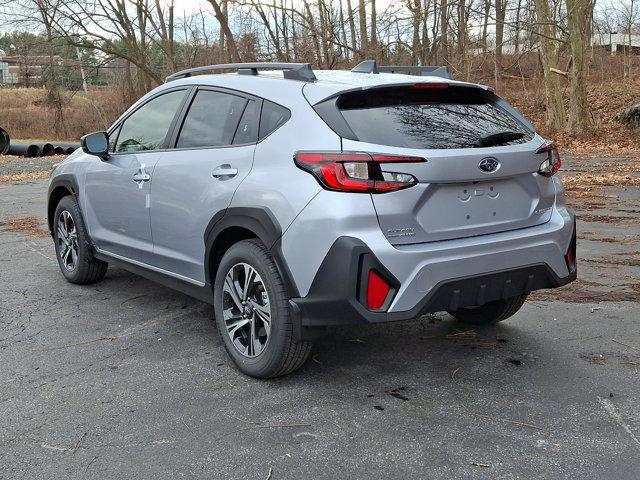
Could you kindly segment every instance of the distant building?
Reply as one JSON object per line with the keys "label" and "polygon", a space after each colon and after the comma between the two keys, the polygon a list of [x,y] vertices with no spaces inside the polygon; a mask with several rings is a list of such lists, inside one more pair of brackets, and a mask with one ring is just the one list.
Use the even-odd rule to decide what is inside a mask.
{"label": "distant building", "polygon": [[640,35],[636,34],[627,34],[614,32],[616,33],[597,33],[592,36],[592,46],[604,48],[608,49],[613,54],[626,52],[630,50],[630,53],[640,54]]}
{"label": "distant building", "polygon": [[[599,48],[608,51],[613,55],[626,52],[634,54],[640,55],[640,34],[632,34],[620,33],[615,32],[613,33],[596,33],[592,35],[591,46],[595,49]],[[531,51],[538,51],[538,44],[528,45],[524,41],[520,43],[518,51],[513,43],[507,42],[503,43],[502,48],[502,54],[507,55],[516,54],[520,52]],[[481,48],[473,48],[468,51],[474,55],[482,55],[485,51]],[[491,53],[494,51],[495,47],[492,43],[493,39],[489,39],[489,44],[487,47],[486,52]]]}
{"label": "distant building", "polygon": [[[28,87],[42,86],[43,82],[43,76],[50,64],[50,56],[40,56],[6,55],[0,50],[0,85],[10,85]],[[53,60],[55,65],[59,67],[66,67],[75,71],[79,72],[80,65],[78,61],[67,60],[55,55]]]}

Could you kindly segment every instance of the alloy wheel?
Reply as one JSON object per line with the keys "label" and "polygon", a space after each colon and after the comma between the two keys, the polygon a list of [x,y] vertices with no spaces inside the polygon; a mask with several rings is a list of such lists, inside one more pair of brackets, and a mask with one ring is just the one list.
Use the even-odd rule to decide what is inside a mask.
{"label": "alloy wheel", "polygon": [[269,299],[265,284],[258,272],[250,265],[246,263],[237,263],[230,268],[226,275],[223,290],[223,316],[227,333],[233,345],[240,354],[247,357],[257,357],[264,351],[269,340],[271,328],[271,311]]}
{"label": "alloy wheel", "polygon": [[65,269],[69,271],[74,271],[78,262],[78,243],[76,225],[69,211],[63,210],[58,217],[56,228],[57,228],[56,239],[58,254]]}

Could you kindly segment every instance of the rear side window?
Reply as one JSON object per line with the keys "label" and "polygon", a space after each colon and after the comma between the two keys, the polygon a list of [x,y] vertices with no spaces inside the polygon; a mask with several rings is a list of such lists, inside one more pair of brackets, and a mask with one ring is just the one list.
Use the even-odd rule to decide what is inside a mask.
{"label": "rear side window", "polygon": [[248,100],[242,97],[215,91],[199,90],[194,98],[184,121],[178,139],[177,148],[214,147],[231,145],[237,127],[246,107]]}
{"label": "rear side window", "polygon": [[441,149],[481,147],[523,143],[531,139],[531,133],[514,117],[493,102],[495,96],[489,92],[473,88],[458,87],[438,88],[397,87],[375,90],[362,91],[343,95],[338,99],[337,106],[349,126],[359,141],[375,144],[418,149]]}
{"label": "rear side window", "polygon": [[260,122],[260,126],[259,139],[261,140],[283,125],[290,117],[290,111],[286,108],[266,100],[264,100],[263,105]]}

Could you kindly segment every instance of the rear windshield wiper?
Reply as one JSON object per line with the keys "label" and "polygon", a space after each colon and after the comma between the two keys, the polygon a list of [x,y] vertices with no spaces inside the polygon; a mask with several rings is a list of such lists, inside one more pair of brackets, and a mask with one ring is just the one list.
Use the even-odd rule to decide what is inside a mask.
{"label": "rear windshield wiper", "polygon": [[474,145],[474,147],[487,147],[494,146],[506,143],[523,138],[525,134],[521,132],[509,131],[503,131],[483,136],[478,139]]}

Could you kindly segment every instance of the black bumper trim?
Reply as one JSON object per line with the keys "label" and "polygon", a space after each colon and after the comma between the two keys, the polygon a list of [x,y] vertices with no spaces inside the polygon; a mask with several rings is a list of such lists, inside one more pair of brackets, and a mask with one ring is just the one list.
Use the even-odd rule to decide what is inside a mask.
{"label": "black bumper trim", "polygon": [[560,287],[576,279],[577,271],[563,278],[557,276],[549,266],[543,263],[448,280],[439,283],[411,310],[396,312],[376,312],[368,310],[358,299],[359,280],[361,276],[360,267],[363,263],[362,258],[366,256],[366,265],[387,272],[372,252],[361,240],[351,237],[340,237],[334,243],[321,265],[306,297],[290,300],[296,305],[301,327],[321,327],[353,324],[374,323],[412,319],[431,312],[450,311],[465,307],[481,305],[488,302],[504,299],[540,289]]}

